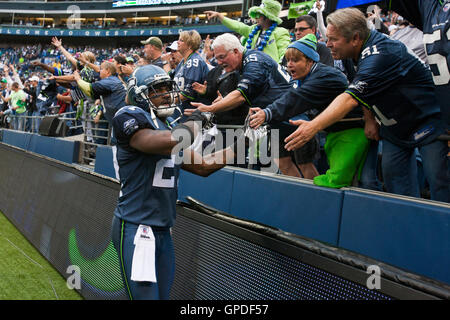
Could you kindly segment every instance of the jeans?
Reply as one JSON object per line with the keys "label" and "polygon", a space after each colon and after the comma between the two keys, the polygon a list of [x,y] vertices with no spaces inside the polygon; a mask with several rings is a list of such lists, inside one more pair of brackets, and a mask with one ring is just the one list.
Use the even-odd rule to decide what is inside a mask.
{"label": "jeans", "polygon": [[[25,127],[25,131],[27,132],[31,132],[32,130],[32,118],[26,118],[25,123],[26,123]],[[29,117],[32,116],[33,112],[34,111],[28,110],[27,110],[25,114]]]}
{"label": "jeans", "polygon": [[23,131],[25,128],[26,122],[26,118],[23,116],[26,116],[26,112],[19,114],[17,112],[14,118],[14,129],[19,131]]}
{"label": "jeans", "polygon": [[378,154],[379,146],[379,142],[374,140],[369,140],[369,147],[364,165],[361,174],[359,183],[359,187],[362,188],[369,189],[377,191],[383,191],[382,185],[378,178],[377,172]]}
{"label": "jeans", "polygon": [[[420,197],[420,188],[418,180],[416,155],[415,148],[406,148],[397,146],[386,140],[383,140],[382,157],[382,164],[383,178],[387,192],[416,197]],[[430,196],[431,200],[446,202],[450,202],[449,188],[450,176],[447,157],[448,147],[446,142],[436,140],[431,143],[417,148],[422,158],[424,174],[430,186]]]}
{"label": "jeans", "polygon": [[32,114],[32,116],[36,118],[33,118],[32,119],[32,132],[34,133],[38,133],[41,120],[41,115],[39,111],[33,111]]}
{"label": "jeans", "polygon": [[139,300],[168,300],[170,297],[170,290],[173,282],[175,270],[175,257],[172,239],[169,227],[164,230],[156,230],[152,228],[155,238],[155,245],[156,249],[155,256],[156,274],[157,282],[140,282],[131,280],[131,273],[134,249],[134,238],[139,225],[124,221],[114,216],[112,224],[112,240],[119,257],[121,265],[121,271],[124,284],[130,299]]}

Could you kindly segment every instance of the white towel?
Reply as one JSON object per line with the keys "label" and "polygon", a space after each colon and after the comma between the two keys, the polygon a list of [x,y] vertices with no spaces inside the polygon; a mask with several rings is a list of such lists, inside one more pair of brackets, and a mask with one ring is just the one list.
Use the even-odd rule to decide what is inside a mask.
{"label": "white towel", "polygon": [[134,240],[135,249],[134,249],[132,265],[131,276],[131,280],[136,281],[157,282],[156,277],[155,252],[155,240],[154,235],[150,226],[140,225],[136,233]]}

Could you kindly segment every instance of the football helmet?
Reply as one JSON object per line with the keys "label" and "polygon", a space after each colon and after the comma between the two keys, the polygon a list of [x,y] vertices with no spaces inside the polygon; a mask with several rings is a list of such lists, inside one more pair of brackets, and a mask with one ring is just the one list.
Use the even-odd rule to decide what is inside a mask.
{"label": "football helmet", "polygon": [[[181,115],[181,111],[177,105],[180,100],[180,90],[176,84],[161,67],[153,65],[145,65],[136,69],[131,76],[127,85],[127,90],[128,102],[141,108],[147,111],[151,114],[153,121],[157,117],[164,120],[173,114],[176,109],[178,109]],[[163,92],[158,92],[160,87],[164,87],[167,89]],[[155,100],[159,100],[158,105],[154,103]]]}

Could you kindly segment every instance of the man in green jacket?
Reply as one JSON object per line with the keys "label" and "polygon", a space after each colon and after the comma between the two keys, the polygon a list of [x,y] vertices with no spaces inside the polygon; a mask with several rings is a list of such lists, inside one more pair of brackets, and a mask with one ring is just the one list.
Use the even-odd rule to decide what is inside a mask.
{"label": "man in green jacket", "polygon": [[277,63],[281,62],[285,52],[290,42],[290,35],[287,29],[277,26],[283,22],[278,16],[281,9],[281,4],[275,0],[263,0],[261,5],[250,8],[249,12],[249,16],[257,21],[257,24],[250,26],[238,21],[226,17],[221,13],[213,11],[204,11],[208,19],[217,18],[222,22],[222,24],[231,30],[243,36],[243,45],[250,49],[256,49],[262,51],[272,57]]}
{"label": "man in green jacket", "polygon": [[14,82],[11,87],[11,91],[10,95],[6,98],[1,95],[0,94],[0,98],[6,103],[10,102],[11,106],[10,108],[4,112],[0,112],[0,116],[4,115],[11,114],[11,113],[15,115],[14,120],[14,129],[21,131],[24,129],[25,118],[19,117],[17,116],[24,116],[26,111],[26,103],[27,95],[20,87],[19,82]]}

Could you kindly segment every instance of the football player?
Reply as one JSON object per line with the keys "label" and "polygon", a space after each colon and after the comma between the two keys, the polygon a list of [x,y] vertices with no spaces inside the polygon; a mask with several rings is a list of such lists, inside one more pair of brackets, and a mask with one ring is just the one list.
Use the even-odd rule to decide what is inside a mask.
{"label": "football player", "polygon": [[[146,65],[135,70],[129,82],[127,94],[129,102],[133,104],[119,109],[113,119],[113,127],[116,134],[117,142],[113,152],[116,162],[116,169],[121,188],[117,205],[114,214],[112,233],[113,242],[120,257],[123,279],[130,299],[168,299],[174,275],[174,252],[170,230],[175,221],[178,180],[180,168],[202,176],[206,176],[223,167],[225,163],[233,161],[235,153],[230,147],[209,156],[220,161],[213,161],[209,158],[203,158],[185,147],[191,144],[199,128],[196,120],[205,122],[205,118],[200,112],[196,112],[184,123],[172,129],[170,117],[174,111],[179,98],[180,90],[163,69],[153,65]],[[189,140],[183,148],[176,148],[185,139]]]}

